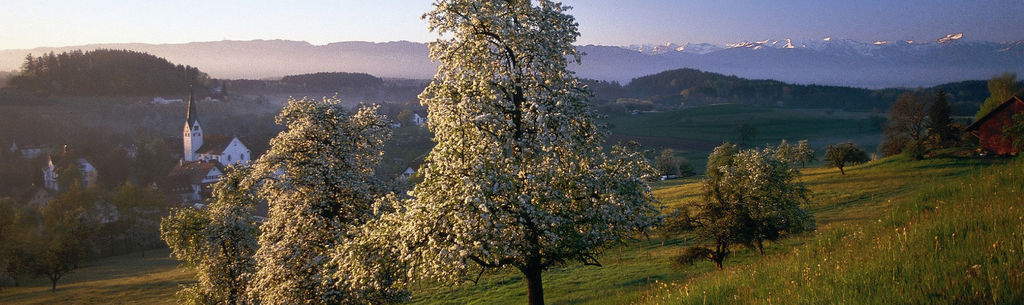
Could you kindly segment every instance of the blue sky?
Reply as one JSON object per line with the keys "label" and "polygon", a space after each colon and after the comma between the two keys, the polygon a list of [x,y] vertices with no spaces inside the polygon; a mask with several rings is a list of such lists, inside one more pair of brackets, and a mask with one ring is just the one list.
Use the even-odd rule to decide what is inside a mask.
{"label": "blue sky", "polygon": [[[724,43],[765,39],[813,40],[828,36],[866,41],[883,40],[934,40],[949,33],[963,32],[966,39],[995,41],[1024,40],[1024,0],[776,0],[750,1],[728,0],[566,0],[563,2],[576,8],[571,12],[580,24],[582,44],[624,45],[634,43],[692,42]],[[0,0],[0,49],[124,42],[171,43],[198,41],[269,39],[303,40],[318,44],[340,41],[428,41],[434,39],[419,16],[430,8],[431,0],[325,1],[240,1],[236,0],[210,1],[179,0],[175,1],[72,1],[62,0],[40,1]]]}

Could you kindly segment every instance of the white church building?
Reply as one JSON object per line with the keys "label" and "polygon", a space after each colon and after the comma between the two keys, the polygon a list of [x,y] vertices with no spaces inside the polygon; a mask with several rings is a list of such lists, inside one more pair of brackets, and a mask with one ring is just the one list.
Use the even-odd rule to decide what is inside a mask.
{"label": "white church building", "polygon": [[183,158],[185,162],[217,162],[223,165],[227,165],[239,163],[247,164],[251,159],[251,152],[237,137],[217,136],[206,136],[200,123],[196,115],[196,103],[193,96],[190,91],[185,123],[183,130]]}
{"label": "white church building", "polygon": [[182,131],[183,141],[183,157],[162,182],[157,184],[159,188],[177,197],[173,199],[183,202],[199,202],[204,197],[202,193],[205,187],[220,180],[227,165],[238,164],[249,164],[252,157],[251,151],[235,136],[208,135],[204,130],[197,116],[196,101],[190,87],[184,126]]}

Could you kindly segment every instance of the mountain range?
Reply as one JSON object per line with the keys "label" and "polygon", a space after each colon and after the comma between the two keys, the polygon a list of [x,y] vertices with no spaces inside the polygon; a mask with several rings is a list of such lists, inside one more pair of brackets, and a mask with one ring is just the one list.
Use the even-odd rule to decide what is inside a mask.
{"label": "mountain range", "polygon": [[[962,34],[954,33],[929,42],[884,40],[866,42],[828,37],[812,41],[795,41],[791,39],[770,39],[721,45],[704,43],[616,46],[588,45],[577,47],[585,54],[581,65],[570,65],[580,77],[592,79],[625,83],[635,78],[677,68],[690,68],[753,79],[772,79],[792,83],[849,86],[867,88],[908,87],[924,87],[956,81],[986,79],[1003,72],[1024,73],[1024,41],[1000,42],[974,41],[965,39]],[[0,50],[0,71],[18,69],[27,55],[74,50],[123,49],[144,52],[165,58],[173,62],[195,66],[216,78],[237,79],[261,79],[278,78],[288,75],[322,72],[361,72],[387,78],[427,79],[433,76],[437,64],[429,61],[427,44],[406,41],[379,43],[369,42],[344,42],[316,45],[301,41],[277,40],[253,40],[249,41],[224,41],[171,44],[103,44],[11,50]]]}

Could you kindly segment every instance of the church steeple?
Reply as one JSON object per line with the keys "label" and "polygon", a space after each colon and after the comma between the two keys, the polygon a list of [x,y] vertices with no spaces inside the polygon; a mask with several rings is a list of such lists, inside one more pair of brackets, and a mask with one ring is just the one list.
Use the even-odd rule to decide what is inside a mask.
{"label": "church steeple", "polygon": [[186,123],[191,126],[197,119],[195,106],[194,101],[194,92],[193,85],[189,82],[189,95],[187,103],[188,107],[186,117]]}
{"label": "church steeple", "polygon": [[197,161],[198,158],[197,151],[202,146],[204,141],[202,129],[198,120],[196,109],[196,101],[194,97],[194,92],[191,82],[189,86],[188,109],[186,115],[186,121],[183,130],[183,159],[186,161]]}

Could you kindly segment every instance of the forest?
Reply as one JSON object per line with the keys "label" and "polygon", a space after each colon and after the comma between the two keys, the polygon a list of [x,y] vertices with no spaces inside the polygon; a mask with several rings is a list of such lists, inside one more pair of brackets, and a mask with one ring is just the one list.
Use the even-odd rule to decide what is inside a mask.
{"label": "forest", "polygon": [[35,57],[31,54],[27,54],[20,72],[7,81],[7,87],[46,96],[117,96],[182,94],[182,88],[187,87],[192,79],[197,89],[207,84],[208,75],[188,66],[173,64],[162,58],[136,51],[99,49],[85,52],[78,50],[56,54],[52,52]]}
{"label": "forest", "polygon": [[[637,78],[624,85],[614,82],[591,80],[585,81],[595,94],[595,102],[606,110],[668,110],[719,103],[733,103],[785,108],[805,108],[828,109],[862,112],[884,112],[899,95],[905,92],[918,90],[931,91],[942,90],[947,93],[953,114],[959,116],[973,115],[989,94],[986,81],[982,80],[949,83],[927,88],[893,88],[872,90],[860,88],[806,84],[794,84],[771,80],[754,80],[691,69],[677,69]],[[1024,87],[1024,82],[1018,82],[1018,87]]]}

